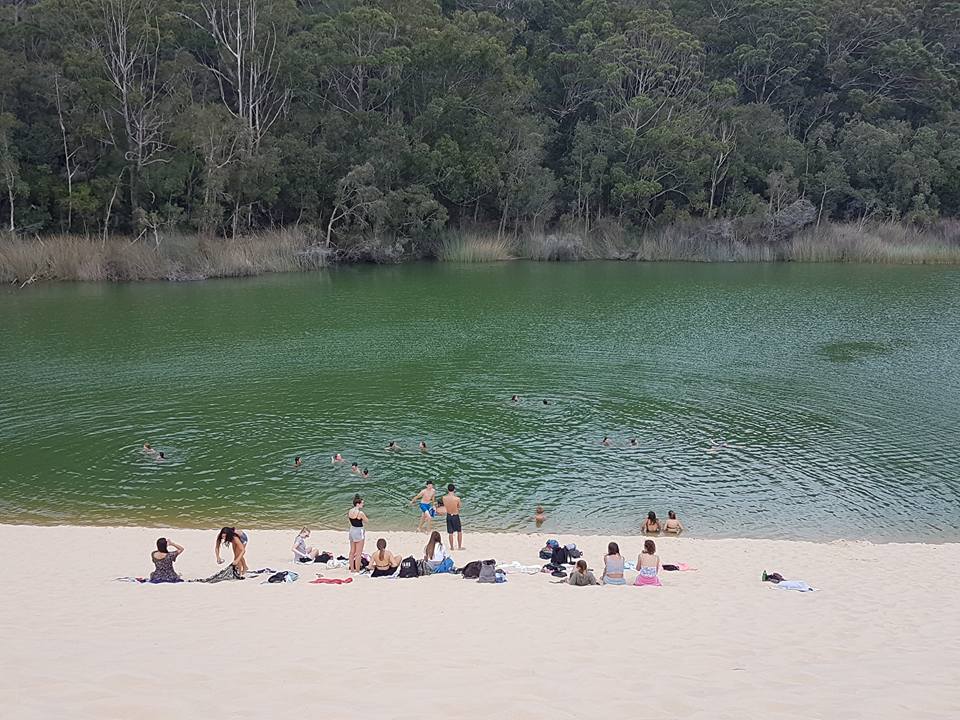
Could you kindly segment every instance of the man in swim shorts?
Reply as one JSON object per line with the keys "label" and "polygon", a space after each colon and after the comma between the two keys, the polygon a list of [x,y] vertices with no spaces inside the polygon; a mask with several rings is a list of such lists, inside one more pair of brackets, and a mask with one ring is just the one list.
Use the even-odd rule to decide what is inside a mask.
{"label": "man in swim shorts", "polygon": [[455,494],[455,485],[451,482],[447,487],[448,492],[442,499],[444,507],[446,511],[446,524],[449,537],[448,548],[453,549],[454,532],[457,536],[457,549],[462,551],[462,530],[460,514],[461,506],[461,499]]}
{"label": "man in swim shorts", "polygon": [[433,505],[436,494],[436,490],[432,481],[427,481],[425,488],[418,493],[410,502],[411,505],[419,500],[419,507],[422,514],[417,528],[417,532],[425,530],[436,513]]}

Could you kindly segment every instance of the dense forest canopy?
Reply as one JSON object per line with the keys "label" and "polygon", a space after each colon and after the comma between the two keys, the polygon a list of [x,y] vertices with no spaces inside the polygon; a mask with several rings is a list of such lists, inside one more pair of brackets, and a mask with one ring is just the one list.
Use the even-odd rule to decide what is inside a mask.
{"label": "dense forest canopy", "polygon": [[810,200],[824,219],[893,219],[919,224],[960,213],[960,2],[929,0],[92,0],[0,0],[0,210],[5,228],[25,233],[55,232],[152,234],[168,227],[230,236],[258,228],[304,223],[335,240],[366,234],[414,242],[449,225],[485,224],[507,233],[561,224],[589,230],[613,222],[627,227],[775,211],[802,196]]}

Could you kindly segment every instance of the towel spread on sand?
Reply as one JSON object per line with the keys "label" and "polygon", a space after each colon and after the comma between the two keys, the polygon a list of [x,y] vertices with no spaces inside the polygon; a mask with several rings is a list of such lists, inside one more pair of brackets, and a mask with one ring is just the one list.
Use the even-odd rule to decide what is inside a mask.
{"label": "towel spread on sand", "polygon": [[806,582],[797,580],[785,580],[775,584],[774,587],[787,590],[793,590],[803,592],[813,592],[815,589],[809,586]]}
{"label": "towel spread on sand", "polygon": [[342,578],[318,578],[309,582],[309,584],[333,584],[338,585],[347,584],[353,582],[353,578],[348,577],[344,579]]}
{"label": "towel spread on sand", "polygon": [[499,564],[497,568],[508,574],[513,574],[517,573],[524,574],[539,574],[541,571],[541,566],[537,565],[524,565],[515,560],[505,564]]}

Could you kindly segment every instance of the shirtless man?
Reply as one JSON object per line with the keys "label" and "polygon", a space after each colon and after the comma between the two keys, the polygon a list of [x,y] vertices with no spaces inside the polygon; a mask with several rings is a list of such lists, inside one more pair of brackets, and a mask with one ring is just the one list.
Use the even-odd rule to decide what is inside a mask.
{"label": "shirtless man", "polygon": [[435,512],[433,505],[436,494],[436,490],[432,481],[428,481],[423,489],[409,501],[411,505],[419,500],[419,507],[421,511],[421,517],[417,527],[418,532],[425,530],[434,516]]}
{"label": "shirtless man", "polygon": [[453,551],[454,545],[454,532],[457,536],[457,549],[462,551],[462,530],[460,514],[461,506],[461,499],[455,494],[455,485],[451,482],[447,487],[448,492],[442,499],[446,514],[446,524],[449,537],[448,547]]}

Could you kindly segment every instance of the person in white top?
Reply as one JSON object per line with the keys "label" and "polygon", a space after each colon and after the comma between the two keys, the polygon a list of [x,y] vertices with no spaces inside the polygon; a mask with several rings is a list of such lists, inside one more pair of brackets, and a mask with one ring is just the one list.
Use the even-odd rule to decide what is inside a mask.
{"label": "person in white top", "polygon": [[448,557],[448,555],[443,545],[440,533],[436,531],[433,531],[427,544],[425,550],[424,559],[431,570],[435,570],[443,564]]}

